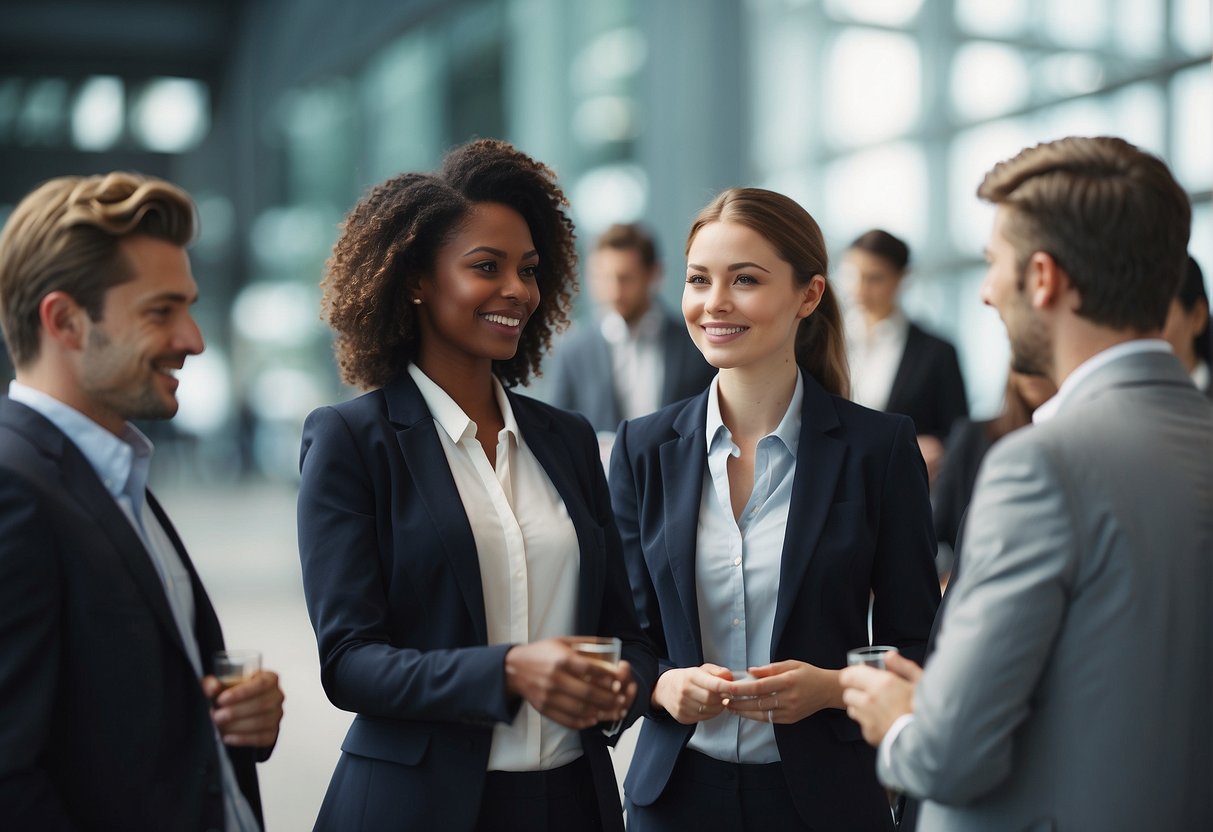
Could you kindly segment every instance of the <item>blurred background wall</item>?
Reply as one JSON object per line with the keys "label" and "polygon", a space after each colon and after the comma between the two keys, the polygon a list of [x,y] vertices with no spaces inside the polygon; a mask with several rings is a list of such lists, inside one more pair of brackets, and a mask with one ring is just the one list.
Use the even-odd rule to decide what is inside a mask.
{"label": "blurred background wall", "polygon": [[209,345],[182,373],[180,416],[170,425],[148,426],[158,445],[155,475],[216,598],[231,640],[267,650],[267,664],[290,670],[283,742],[264,774],[271,827],[309,827],[348,719],[326,705],[316,683],[314,649],[302,607],[294,548],[293,493],[301,420],[313,406],[353,394],[339,383],[318,308],[318,283],[340,219],[367,187],[403,170],[432,169],[448,148],[477,135],[506,138],[553,167],[570,198],[583,245],[612,221],[644,220],[664,245],[665,295],[677,306],[686,229],[695,211],[725,186],[748,184],[781,190],[801,201],[820,222],[835,255],[867,227],[882,226],[911,243],[913,273],[906,310],[958,344],[975,415],[996,410],[1008,356],[1002,326],[977,298],[992,211],[973,196],[984,171],[1027,145],[1072,134],[1118,134],[1164,157],[1191,195],[1195,211],[1191,250],[1213,280],[1213,76],[1210,0],[354,0],[0,0],[0,221],[35,184],[51,176],[126,168],[163,176],[184,185],[198,200],[203,228],[192,257],[203,295],[197,312]]}

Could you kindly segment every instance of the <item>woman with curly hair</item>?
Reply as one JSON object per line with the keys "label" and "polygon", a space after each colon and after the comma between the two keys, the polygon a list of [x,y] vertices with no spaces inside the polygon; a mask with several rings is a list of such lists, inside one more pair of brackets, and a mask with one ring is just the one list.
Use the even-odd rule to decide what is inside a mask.
{"label": "woman with curly hair", "polygon": [[[655,674],[655,661],[637,624],[594,432],[584,419],[508,391],[529,378],[555,330],[566,323],[576,258],[567,203],[550,170],[502,141],[480,140],[451,151],[438,174],[405,173],[372,189],[346,219],[323,283],[323,312],[334,332],[342,378],[371,392],[310,414],[303,431],[298,537],[308,609],[318,639],[323,686],[334,705],[356,713],[317,822],[316,829],[623,830],[618,791],[606,745],[643,709]],[[623,660],[613,669],[577,654],[573,634],[621,638]]]}
{"label": "woman with curly hair", "polygon": [[892,831],[895,821],[876,777],[875,757],[844,710],[838,677],[849,649],[868,644],[869,624],[877,642],[920,659],[939,600],[926,473],[910,418],[872,411],[847,400],[849,382],[840,309],[827,277],[827,248],[817,223],[797,202],[768,189],[741,188],[724,191],[700,212],[690,228],[682,309],[691,339],[718,373],[705,393],[621,425],[612,452],[610,485],[640,619],[657,649],[660,672],[625,783],[630,831],[671,832],[699,829]]}

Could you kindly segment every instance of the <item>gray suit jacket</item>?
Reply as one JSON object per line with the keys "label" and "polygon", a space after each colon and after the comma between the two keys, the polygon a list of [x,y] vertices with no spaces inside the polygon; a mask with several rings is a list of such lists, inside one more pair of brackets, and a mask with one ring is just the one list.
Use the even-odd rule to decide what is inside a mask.
{"label": "gray suit jacket", "polygon": [[[596,431],[615,431],[623,417],[619,403],[609,347],[596,321],[587,321],[573,329],[553,347],[543,371],[551,381],[545,397],[549,403],[560,408],[577,411],[587,417]],[[660,402],[661,407],[696,395],[706,388],[717,371],[704,360],[681,322],[667,312],[664,317],[661,336],[664,373]]]}
{"label": "gray suit jacket", "polygon": [[1213,830],[1213,407],[1193,386],[1175,357],[1160,353],[1138,353],[1105,365],[1083,380],[1051,421],[1009,435],[991,450],[981,470],[968,520],[963,572],[951,589],[935,652],[915,693],[913,720],[894,741],[879,773],[886,784],[925,799],[920,830]]}

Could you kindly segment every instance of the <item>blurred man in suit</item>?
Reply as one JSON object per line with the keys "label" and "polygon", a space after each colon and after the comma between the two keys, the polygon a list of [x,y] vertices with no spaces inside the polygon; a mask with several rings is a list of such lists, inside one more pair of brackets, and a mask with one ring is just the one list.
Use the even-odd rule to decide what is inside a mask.
{"label": "blurred man in suit", "polygon": [[963,561],[925,673],[907,659],[891,658],[888,672],[862,667],[844,670],[845,701],[870,743],[879,744],[878,775],[887,786],[925,799],[919,820],[922,830],[1213,829],[1213,721],[1213,511],[1213,405],[1196,389],[1160,334],[1184,267],[1190,220],[1189,199],[1161,161],[1116,138],[1070,138],[1028,149],[989,172],[977,193],[997,205],[982,299],[998,311],[1009,333],[1015,370],[1044,373],[1060,385],[1057,394],[1034,412],[1034,425],[1005,437],[985,458],[968,517]]}
{"label": "blurred man in suit", "polygon": [[0,238],[0,320],[17,375],[0,401],[0,819],[11,830],[218,830],[252,832],[263,827],[254,763],[267,757],[277,738],[284,700],[275,673],[263,671],[225,690],[210,672],[223,640],[216,615],[172,524],[146,487],[152,445],[129,419],[170,419],[178,410],[176,373],[204,344],[189,307],[198,298],[185,247],[194,235],[195,209],[187,194],[169,183],[126,173],[53,179],[29,194],[13,211]]}
{"label": "blurred man in suit", "polygon": [[704,391],[715,373],[696,349],[680,319],[676,318],[655,298],[662,277],[655,241],[645,228],[635,224],[614,224],[600,237],[588,264],[589,287],[603,314],[598,322],[574,328],[552,351],[546,371],[550,377],[549,403],[583,413],[598,432],[613,432],[623,419],[635,418]]}

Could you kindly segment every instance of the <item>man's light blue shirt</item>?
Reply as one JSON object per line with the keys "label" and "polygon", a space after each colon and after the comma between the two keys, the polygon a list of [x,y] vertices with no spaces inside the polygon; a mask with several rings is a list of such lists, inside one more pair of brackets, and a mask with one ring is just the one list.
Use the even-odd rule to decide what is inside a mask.
{"label": "man's light blue shirt", "polygon": [[[77,446],[139,536],[165,589],[167,600],[189,659],[198,677],[202,676],[201,658],[194,629],[195,605],[190,576],[166,531],[155,516],[146,498],[146,486],[154,447],[149,439],[130,423],[126,423],[123,435],[119,437],[78,411],[51,396],[13,380],[9,386],[9,398],[34,410],[51,422]],[[218,735],[215,730],[224,787],[227,832],[256,832],[260,827],[236,780],[234,770]]]}

